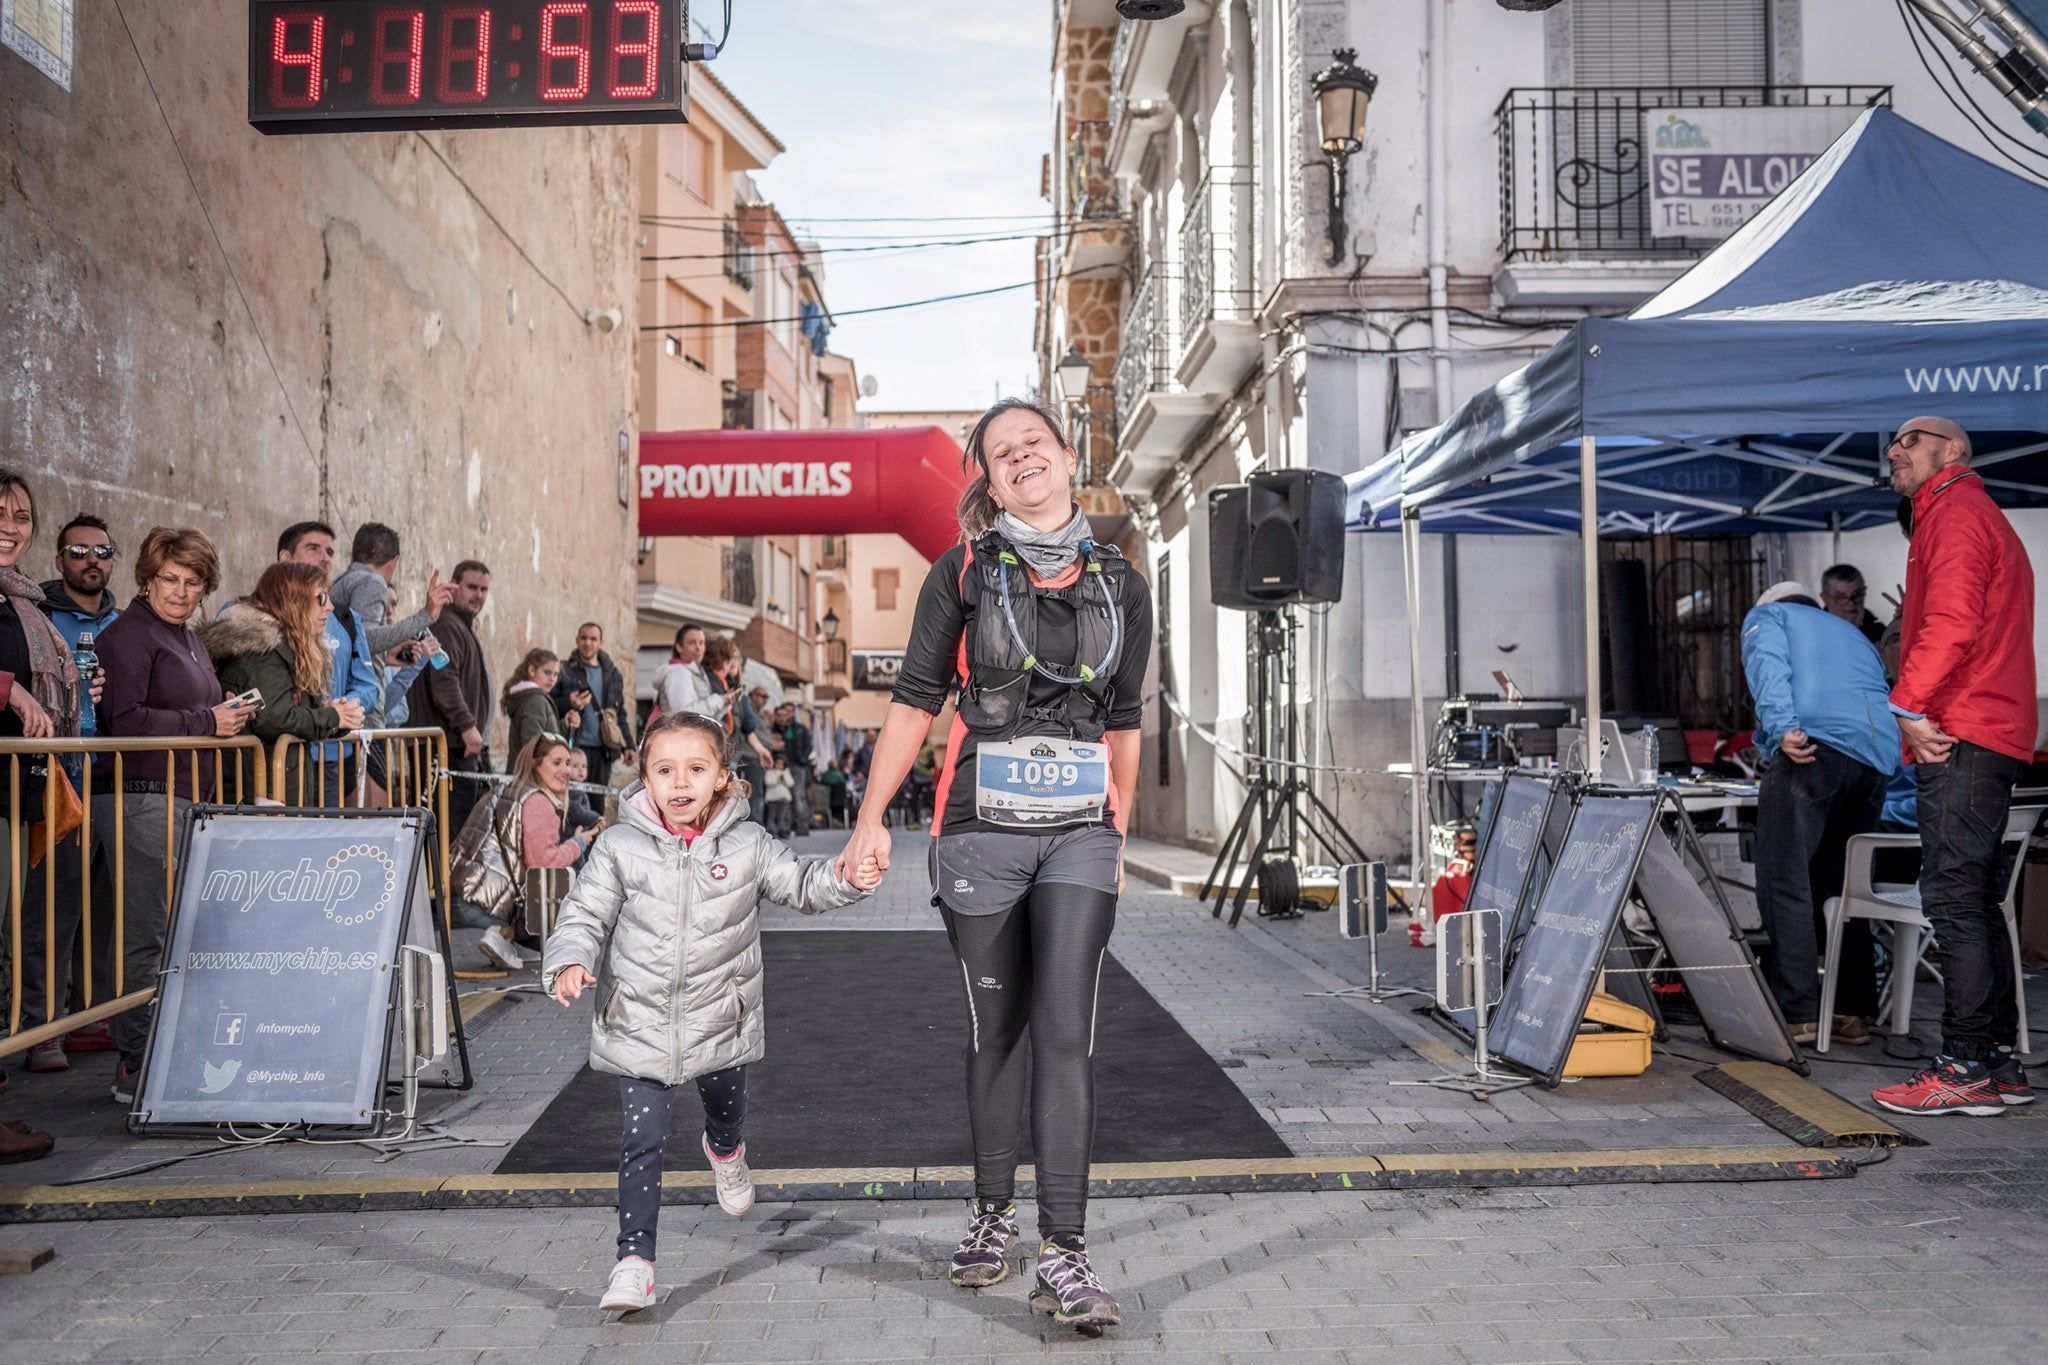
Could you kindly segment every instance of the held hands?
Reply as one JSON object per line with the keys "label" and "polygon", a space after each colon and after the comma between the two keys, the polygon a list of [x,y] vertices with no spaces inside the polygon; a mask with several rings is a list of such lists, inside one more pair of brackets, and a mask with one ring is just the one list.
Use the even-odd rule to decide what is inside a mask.
{"label": "held hands", "polygon": [[872,826],[863,821],[856,823],[852,836],[834,863],[835,874],[842,880],[860,886],[859,878],[864,864],[874,862],[876,870],[875,884],[879,883],[881,873],[889,869],[891,836],[888,830],[877,823]]}
{"label": "held hands", "polygon": [[1817,745],[1803,730],[1795,729],[1786,733],[1780,744],[1781,751],[1796,764],[1808,764],[1813,762],[1817,756]]}
{"label": "held hands", "polygon": [[1928,764],[1938,764],[1946,761],[1956,741],[1954,737],[1945,733],[1933,719],[1913,719],[1898,716],[1898,725],[1902,735],[1914,753],[1917,762]]}
{"label": "held hands", "polygon": [[879,886],[883,878],[882,866],[876,857],[871,854],[861,861],[846,880],[861,891],[871,891]]}
{"label": "held hands", "polygon": [[586,969],[579,965],[571,964],[556,974],[552,993],[555,999],[565,1008],[580,996],[585,989],[594,983],[594,979]]}

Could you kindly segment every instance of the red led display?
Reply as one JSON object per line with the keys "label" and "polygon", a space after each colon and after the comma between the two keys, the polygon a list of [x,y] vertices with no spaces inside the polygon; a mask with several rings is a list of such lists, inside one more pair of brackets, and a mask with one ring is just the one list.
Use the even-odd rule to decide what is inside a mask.
{"label": "red led display", "polygon": [[415,128],[684,121],[685,93],[682,45],[687,16],[686,0],[417,0],[252,0],[250,7],[250,121],[266,133],[303,133]]}

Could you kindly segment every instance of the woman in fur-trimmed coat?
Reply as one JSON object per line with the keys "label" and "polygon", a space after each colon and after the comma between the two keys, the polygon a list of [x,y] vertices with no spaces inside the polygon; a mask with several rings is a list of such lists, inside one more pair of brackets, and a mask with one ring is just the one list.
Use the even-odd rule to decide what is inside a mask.
{"label": "woman in fur-trimmed coat", "polygon": [[[331,701],[325,695],[331,675],[329,657],[321,637],[328,609],[322,572],[311,565],[278,563],[267,569],[248,598],[232,605],[199,632],[228,696],[255,689],[263,699],[247,730],[269,745],[288,735],[309,743],[333,738],[362,724],[361,704],[347,698]],[[252,790],[255,753],[242,750],[243,791]],[[303,756],[295,754],[286,774],[286,793],[297,789],[295,771]]]}

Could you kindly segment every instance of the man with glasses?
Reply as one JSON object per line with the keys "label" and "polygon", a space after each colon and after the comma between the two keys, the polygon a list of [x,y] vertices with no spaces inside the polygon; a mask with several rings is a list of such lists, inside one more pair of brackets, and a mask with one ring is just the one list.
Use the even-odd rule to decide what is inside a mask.
{"label": "man with glasses", "polygon": [[43,608],[69,647],[76,650],[81,636],[89,633],[97,638],[119,614],[114,593],[108,588],[118,551],[112,540],[105,520],[95,515],[81,512],[60,528],[57,538],[56,563],[60,577],[42,583]]}
{"label": "man with glasses", "polygon": [[1854,626],[1874,645],[1882,641],[1886,625],[1866,607],[1867,589],[1863,575],[1855,566],[1845,563],[1829,567],[1822,574],[1820,585],[1820,604],[1824,610]]}
{"label": "man with glasses", "polygon": [[[1959,425],[1945,418],[1920,416],[1901,428],[1887,450],[1894,490],[1912,500],[1912,536],[1905,593],[1899,675],[1889,698],[1918,777],[1922,904],[1935,929],[1944,990],[1942,1050],[1930,1067],[1903,1083],[1872,1092],[1878,1104],[1898,1112],[1994,1115],[2034,1097],[2012,1047],[2017,1033],[2014,966],[2002,914],[2001,847],[2013,786],[2034,753],[2037,728],[2032,569],[2023,545],[1971,466],[1971,440]],[[1914,963],[1895,964],[1897,989],[1912,989]]]}

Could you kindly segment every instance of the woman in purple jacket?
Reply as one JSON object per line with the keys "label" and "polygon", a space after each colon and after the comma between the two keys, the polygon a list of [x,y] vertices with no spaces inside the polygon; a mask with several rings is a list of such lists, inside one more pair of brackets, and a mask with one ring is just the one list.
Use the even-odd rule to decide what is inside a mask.
{"label": "woman in purple jacket", "polygon": [[[106,686],[98,708],[101,733],[113,737],[225,737],[239,734],[255,712],[227,701],[209,655],[191,625],[204,598],[219,587],[218,554],[210,538],[198,530],[157,527],[147,533],[134,564],[140,594],[96,642]],[[153,984],[164,940],[166,912],[164,863],[177,822],[190,802],[213,800],[217,759],[201,754],[196,766],[188,753],[176,754],[175,773],[166,771],[167,751],[133,753],[122,757],[122,793],[94,795],[94,828],[111,832],[119,799],[124,853],[122,987],[124,994]],[[115,1017],[111,1023],[119,1060],[113,1090],[115,1100],[131,1103],[147,1037],[148,1013],[138,1007]],[[248,801],[254,796],[229,789],[226,799]]]}

